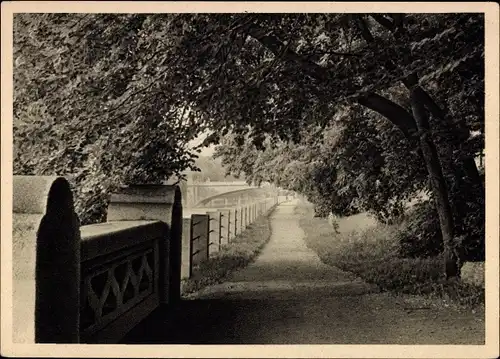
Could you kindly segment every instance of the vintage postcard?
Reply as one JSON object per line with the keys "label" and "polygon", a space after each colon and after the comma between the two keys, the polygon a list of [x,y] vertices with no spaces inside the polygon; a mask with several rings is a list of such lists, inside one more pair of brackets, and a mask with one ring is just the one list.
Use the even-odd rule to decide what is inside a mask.
{"label": "vintage postcard", "polygon": [[10,357],[248,357],[469,358],[493,358],[499,356],[499,4],[489,2],[141,2],[13,1],[2,3],[2,181],[1,354]]}

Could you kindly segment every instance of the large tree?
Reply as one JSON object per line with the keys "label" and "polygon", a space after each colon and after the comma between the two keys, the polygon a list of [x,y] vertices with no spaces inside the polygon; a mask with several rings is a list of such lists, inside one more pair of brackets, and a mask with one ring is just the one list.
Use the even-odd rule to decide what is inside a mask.
{"label": "large tree", "polygon": [[[478,14],[171,14],[135,15],[69,14],[16,15],[15,62],[16,79],[15,118],[25,116],[32,103],[38,103],[37,116],[83,130],[74,134],[94,144],[96,134],[103,134],[105,141],[117,133],[115,123],[138,124],[130,130],[141,138],[179,121],[165,121],[165,114],[176,114],[187,108],[189,125],[159,134],[159,138],[181,134],[188,138],[195,132],[212,130],[207,142],[216,142],[219,136],[230,130],[240,134],[249,133],[258,146],[266,133],[284,139],[299,140],[302,128],[313,123],[321,127],[329,124],[340,105],[358,104],[383,116],[404,135],[409,144],[423,160],[430,178],[445,244],[447,276],[457,276],[459,272],[456,240],[460,235],[446,179],[464,194],[464,188],[471,188],[475,198],[482,196],[482,183],[473,159],[475,152],[481,146],[482,136],[476,137],[477,145],[469,145],[469,129],[482,129],[483,117],[481,100],[484,32],[483,16]],[[166,161],[160,161],[159,166],[136,166],[142,173],[160,172]],[[170,152],[178,154],[177,159],[185,159],[186,149],[173,144]],[[395,102],[395,95],[403,85],[405,93],[405,102]],[[476,93],[457,101],[458,93]],[[145,132],[143,128],[149,118],[155,119]],[[145,151],[143,158],[148,162],[152,152]],[[185,166],[186,162],[178,161],[178,168]],[[80,162],[88,160],[85,153]],[[85,125],[92,119],[92,126]]]}

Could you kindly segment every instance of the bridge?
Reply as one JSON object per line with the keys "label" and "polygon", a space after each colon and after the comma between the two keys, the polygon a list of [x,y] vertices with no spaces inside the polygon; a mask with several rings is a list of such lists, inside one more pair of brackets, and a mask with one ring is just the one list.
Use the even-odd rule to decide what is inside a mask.
{"label": "bridge", "polygon": [[258,187],[249,185],[245,182],[216,182],[194,183],[189,183],[188,181],[186,196],[186,207],[198,207],[203,206],[218,198],[234,198],[234,196],[226,196],[231,193],[234,194],[238,193],[243,195],[247,193],[250,194],[254,190],[260,189]]}
{"label": "bridge", "polygon": [[[268,184],[261,186],[256,186],[250,185],[243,181],[222,182],[220,181],[194,182],[192,171],[186,173],[187,180],[179,183],[182,196],[182,205],[184,209],[201,208],[209,207],[214,208],[231,206],[238,206],[253,200],[257,197],[264,197],[270,193],[278,190],[273,186]],[[173,182],[165,182],[168,184]]]}

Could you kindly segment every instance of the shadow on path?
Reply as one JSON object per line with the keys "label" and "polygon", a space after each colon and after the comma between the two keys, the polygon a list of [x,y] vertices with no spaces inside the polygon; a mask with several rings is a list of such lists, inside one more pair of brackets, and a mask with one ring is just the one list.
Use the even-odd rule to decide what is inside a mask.
{"label": "shadow on path", "polygon": [[368,284],[336,268],[324,264],[314,252],[307,247],[303,239],[304,234],[298,223],[298,215],[294,213],[296,201],[280,204],[271,217],[272,237],[255,261],[245,268],[235,272],[223,283],[205,288],[183,300],[177,308],[159,308],[124,338],[121,344],[484,344],[484,320],[468,313],[461,313],[434,308],[415,308],[401,297],[396,298],[384,293],[378,293],[377,287]]}

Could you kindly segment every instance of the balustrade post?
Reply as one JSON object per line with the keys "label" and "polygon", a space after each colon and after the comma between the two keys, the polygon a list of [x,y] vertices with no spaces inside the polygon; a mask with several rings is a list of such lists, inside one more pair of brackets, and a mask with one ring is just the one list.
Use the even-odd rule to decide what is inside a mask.
{"label": "balustrade post", "polygon": [[241,229],[241,233],[242,232],[247,229],[245,228],[247,227],[245,221],[245,207],[241,207],[240,210],[240,220],[241,226],[240,224]]}
{"label": "balustrade post", "polygon": [[220,233],[220,240],[221,246],[228,243],[229,239],[229,231],[228,233],[229,227],[229,211],[225,209],[218,211],[221,213],[221,217],[220,226],[221,226]]}
{"label": "balustrade post", "polygon": [[231,243],[230,242],[232,238],[232,231],[231,229],[232,225],[232,221],[231,210],[228,210],[227,215],[227,243]]}
{"label": "balustrade post", "polygon": [[209,218],[210,218],[208,214],[192,214],[191,237],[192,245],[192,256],[191,260],[193,265],[198,264],[205,260],[209,258]]}
{"label": "balustrade post", "polygon": [[161,220],[169,225],[169,235],[160,244],[160,267],[159,279],[160,285],[160,301],[164,304],[174,304],[180,300],[181,263],[182,239],[182,205],[181,192],[179,186],[161,185],[144,185],[132,185],[111,196],[108,212],[107,221],[143,220]]}
{"label": "balustrade post", "polygon": [[219,211],[217,212],[218,224],[218,248],[219,252],[221,250],[223,233],[222,234],[223,226],[222,222],[223,218],[223,215],[221,211]]}
{"label": "balustrade post", "polygon": [[80,338],[80,236],[79,221],[73,207],[73,197],[69,183],[66,179],[59,177],[53,182],[48,194],[46,212],[41,221],[37,234],[35,277],[36,286],[35,309],[35,343],[54,343],[63,344],[78,343]]}
{"label": "balustrade post", "polygon": [[[238,230],[238,221],[239,223],[238,215],[239,213],[237,207],[234,211],[234,234],[235,236],[239,234],[240,232]],[[241,219],[241,216],[240,217]]]}
{"label": "balustrade post", "polygon": [[236,215],[236,211],[233,209],[229,211],[230,215],[230,230],[229,235],[228,237],[229,241],[235,238],[236,234],[234,231]]}
{"label": "balustrade post", "polygon": [[214,253],[219,251],[219,233],[220,229],[219,222],[220,219],[218,211],[213,210],[211,211],[207,211],[207,215],[209,216],[209,254]]}
{"label": "balustrade post", "polygon": [[191,217],[182,219],[182,243],[181,278],[190,278],[192,275],[192,254],[191,231]]}

